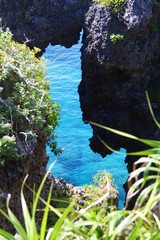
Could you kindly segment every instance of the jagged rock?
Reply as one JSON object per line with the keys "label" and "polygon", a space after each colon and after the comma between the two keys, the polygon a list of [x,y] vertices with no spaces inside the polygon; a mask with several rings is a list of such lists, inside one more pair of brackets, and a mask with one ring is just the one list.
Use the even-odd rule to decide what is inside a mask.
{"label": "jagged rock", "polygon": [[[6,163],[4,167],[0,167],[0,194],[1,192],[0,199],[0,208],[4,210],[6,205],[6,199],[9,193],[11,196],[10,205],[13,212],[14,212],[21,222],[23,222],[22,210],[21,205],[20,196],[20,192],[23,180],[28,175],[27,183],[33,190],[35,185],[36,189],[42,180],[46,172],[47,157],[46,156],[46,139],[37,138],[37,144],[34,143],[34,149],[32,145],[30,148],[31,149],[29,152],[29,146],[28,149],[29,154],[26,154],[26,145],[23,149],[23,144],[18,145],[19,148],[21,148],[21,152],[25,152],[18,161],[13,160],[7,164]],[[0,227],[9,230],[13,230],[12,225],[0,214]],[[30,204],[32,200],[32,195],[30,191],[26,189],[25,193],[26,201]]]}
{"label": "jagged rock", "polygon": [[22,43],[26,42],[31,47],[38,47],[44,50],[46,46],[50,43],[54,45],[58,44],[63,45],[66,47],[70,47],[78,41],[81,29],[84,22],[84,16],[88,9],[90,2],[89,0],[60,0],[30,0],[32,1],[17,0],[8,2],[3,0],[0,0],[0,16],[2,19],[3,25],[9,27],[14,35],[14,37],[17,41]]}
{"label": "jagged rock", "polygon": [[[160,139],[160,132],[155,125],[151,116],[145,96],[145,91],[148,91],[156,117],[160,119],[159,99],[160,87],[159,81],[160,77],[160,54],[159,50],[160,44],[160,2],[152,0],[148,1],[130,0],[125,2],[125,8],[115,13],[112,8],[108,8],[98,4],[93,4],[88,11],[85,22],[84,31],[82,53],[82,80],[79,87],[80,100],[84,121],[92,121],[113,128],[130,133],[142,138],[155,139]],[[99,152],[103,157],[109,152],[100,142],[97,136],[99,136],[111,146],[115,149],[119,149],[121,147],[125,148],[130,152],[144,149],[146,146],[142,145],[137,142],[133,142],[127,138],[123,138],[94,126],[92,126],[93,130],[93,136],[90,140],[90,145],[94,152]],[[134,158],[127,159],[129,172],[131,171]],[[115,42],[111,41],[113,36],[115,37]],[[118,38],[118,33],[121,38]]]}
{"label": "jagged rock", "polygon": [[[81,29],[84,22],[84,18],[90,4],[89,0],[60,0],[27,0],[29,1],[19,0],[9,1],[0,0],[0,17],[2,20],[2,25],[4,28],[9,27],[13,34],[15,40],[22,43],[25,43],[32,48],[35,47],[39,47],[43,51],[48,44],[60,44],[66,47],[70,47],[78,41]],[[0,208],[5,209],[7,195],[11,193],[11,208],[21,222],[23,219],[20,198],[20,191],[22,183],[26,175],[28,174],[27,184],[32,188],[34,188],[34,184],[38,187],[46,171],[47,158],[46,153],[46,139],[38,137],[38,139],[34,139],[26,143],[25,141],[17,140],[16,150],[20,153],[21,157],[18,161],[12,161],[12,165],[10,162],[3,167],[0,167]],[[3,229],[13,230],[12,226],[7,223],[9,222],[0,215],[0,228],[3,227]],[[61,188],[64,184],[62,180],[55,184],[54,187],[60,188],[61,194],[65,192],[65,188]],[[32,194],[26,190],[26,201],[30,204],[32,200]],[[46,187],[45,196],[47,196],[48,191],[48,187]]]}
{"label": "jagged rock", "polygon": [[[144,92],[148,90],[151,98],[156,117],[160,120],[159,102],[160,84],[159,86],[160,72],[160,54],[159,50],[160,40],[160,6],[157,0],[128,0],[125,4],[125,9],[116,13],[110,8],[103,7],[97,4],[92,5],[85,19],[85,15],[90,4],[90,0],[35,0],[29,1],[17,0],[8,2],[3,0],[0,0],[0,15],[4,27],[9,26],[14,35],[14,38],[20,42],[26,42],[31,48],[35,46],[41,48],[42,52],[48,44],[60,44],[68,47],[77,42],[82,27],[85,20],[82,53],[82,81],[79,88],[80,99],[83,116],[84,121],[89,120],[111,127],[134,134],[140,137],[160,139],[160,133],[157,129],[150,115]],[[5,170],[8,177],[9,181],[5,182],[3,176],[0,171],[0,180],[16,195],[25,174],[29,173],[31,177],[32,181],[39,182],[46,165],[45,141],[39,140],[35,146],[32,157],[25,158],[20,170],[16,163]],[[107,149],[100,143],[97,137],[98,135],[111,146],[116,149],[122,147],[126,148],[129,152],[142,149],[141,145],[124,138],[119,137],[94,126],[93,128],[93,136],[91,140],[91,148],[95,151],[104,156],[108,153]],[[110,40],[114,33],[115,39],[118,34],[124,39],[116,39],[115,44]],[[127,159],[129,171],[132,171],[132,162],[135,160]],[[30,168],[26,170],[25,161]],[[13,172],[11,177],[9,171]],[[19,169],[17,173],[15,169]]]}

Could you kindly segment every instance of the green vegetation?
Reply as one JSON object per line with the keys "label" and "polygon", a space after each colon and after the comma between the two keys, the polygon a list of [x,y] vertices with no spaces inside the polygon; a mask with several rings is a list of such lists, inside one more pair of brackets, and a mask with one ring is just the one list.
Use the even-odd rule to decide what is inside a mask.
{"label": "green vegetation", "polygon": [[119,41],[122,41],[124,38],[125,37],[121,34],[112,34],[111,36],[110,34],[110,39],[113,44],[115,44]]}
{"label": "green vegetation", "polygon": [[102,5],[101,6],[107,7],[110,8],[112,13],[118,15],[116,16],[120,16],[120,13],[124,11],[125,4],[125,0],[93,0],[94,3],[98,3]]}
{"label": "green vegetation", "polygon": [[[21,194],[22,212],[24,219],[24,226],[19,221],[9,207],[9,198],[7,201],[7,214],[0,208],[0,213],[4,215],[11,223],[14,227],[17,234],[16,236],[0,228],[0,239],[7,240],[17,239],[17,235],[19,240],[37,240],[41,239],[52,240],[74,240],[78,239],[83,240],[104,240],[102,239],[115,240],[128,239],[149,240],[153,239],[158,240],[160,237],[160,211],[159,207],[160,197],[160,157],[159,154],[153,155],[147,158],[141,157],[135,164],[135,170],[130,174],[129,184],[133,179],[135,183],[131,186],[127,196],[127,203],[135,194],[139,193],[135,206],[133,210],[115,210],[115,208],[106,211],[107,206],[102,203],[104,199],[100,198],[97,206],[97,201],[81,208],[75,211],[77,204],[74,200],[65,208],[58,209],[53,207],[51,204],[52,182],[49,193],[46,201],[41,198],[40,196],[47,174],[44,178],[38,190],[34,195],[32,207],[30,212],[24,196],[23,191],[25,180],[22,186]],[[42,210],[43,212],[41,223],[37,226],[36,219],[37,211],[40,211],[38,204],[39,200],[43,202],[45,206]],[[48,218],[51,213],[56,214],[58,218],[55,224],[48,228]],[[105,196],[107,192],[103,195]]]}
{"label": "green vegetation", "polygon": [[102,5],[107,7],[111,7],[115,8],[116,12],[120,12],[118,11],[124,8],[123,7],[125,2],[125,0],[93,0],[93,2],[97,3],[101,3]]}
{"label": "green vegetation", "polygon": [[[110,176],[104,172],[99,172],[95,178],[93,186],[85,186],[86,192],[84,196],[75,196],[66,207],[56,208],[52,206],[52,191],[53,183],[51,182],[49,193],[46,200],[42,199],[41,193],[48,174],[47,172],[37,192],[32,191],[33,195],[33,203],[27,203],[24,195],[25,179],[22,185],[21,194],[22,215],[24,219],[24,224],[19,221],[11,209],[9,203],[10,196],[8,196],[7,203],[7,212],[0,208],[0,213],[14,226],[16,235],[8,232],[0,227],[0,240],[16,240],[14,239],[26,240],[101,240],[105,239],[110,240],[156,240],[160,239],[160,211],[159,207],[160,201],[160,141],[143,139],[126,133],[91,122],[90,123],[111,132],[145,144],[150,148],[148,150],[127,154],[131,155],[144,156],[135,162],[135,167],[129,178],[129,184],[130,188],[127,197],[126,206],[133,196],[138,195],[138,196],[133,210],[118,210],[114,207],[112,207],[113,203],[108,201],[115,193],[112,185]],[[0,164],[4,165],[13,159],[18,159],[19,155],[17,148],[18,141],[23,141],[26,145],[34,142],[38,138],[46,139],[49,143],[52,137],[51,134],[56,126],[59,115],[59,108],[56,103],[52,103],[48,94],[49,86],[44,77],[45,70],[43,64],[43,60],[35,58],[35,54],[37,50],[30,51],[26,46],[16,43],[12,39],[12,35],[9,30],[4,31],[0,27],[0,89],[1,93],[0,104],[0,153],[1,157]],[[146,92],[149,109],[153,119],[159,130],[160,124],[157,120],[153,112],[149,98]],[[58,219],[50,227],[50,214],[56,215]],[[42,211],[42,216],[40,223],[36,220],[37,212]],[[56,144],[53,141],[52,147],[56,154]],[[104,145],[111,150],[113,149],[101,140]],[[43,209],[40,209],[39,202],[43,203]]]}
{"label": "green vegetation", "polygon": [[54,141],[54,135],[53,131],[57,125],[57,121],[59,118],[59,106],[51,101],[51,99],[48,93],[49,85],[44,76],[45,74],[44,61],[42,58],[36,59],[35,54],[40,50],[36,49],[31,51],[25,44],[19,44],[13,41],[11,32],[7,29],[4,32],[1,26],[0,31],[0,107],[0,165],[2,166],[7,162],[13,159],[19,159],[18,144],[19,141],[23,142],[27,145],[35,143],[38,138],[46,139],[46,141],[51,146],[53,151],[57,154],[60,152],[56,149],[56,144]]}
{"label": "green vegetation", "polygon": [[[51,207],[52,211],[54,211],[54,208],[50,206],[51,197],[52,189],[53,182],[51,185],[47,200],[47,202],[40,198],[40,197],[41,192],[48,175],[49,172],[47,172],[43,179],[43,180],[38,190],[33,199],[33,201],[31,213],[30,214],[29,209],[26,202],[23,191],[24,191],[24,186],[26,179],[24,181],[22,186],[21,195],[22,212],[24,219],[24,226],[21,224],[10,208],[9,205],[10,196],[8,196],[7,203],[7,207],[8,215],[2,210],[0,208],[0,213],[6,217],[10,223],[14,226],[19,239],[24,240],[36,240],[40,239],[43,240],[46,234],[46,229],[49,212],[50,207]],[[37,230],[36,219],[36,213],[38,209],[38,204],[40,199],[41,199],[45,206],[41,224]],[[13,240],[11,239],[16,239],[16,237],[7,232],[2,229],[0,229],[0,239],[5,240],[3,239]],[[55,213],[60,217],[61,215],[55,208]],[[39,228],[39,233],[38,231]]]}
{"label": "green vegetation", "polygon": [[[98,200],[94,198],[95,193],[94,188],[88,188],[93,198],[93,203],[89,197],[87,205],[82,202],[81,206],[77,209],[77,199],[73,201],[65,208],[57,209],[52,206],[51,202],[52,182],[47,200],[43,200],[40,196],[47,174],[44,178],[36,194],[33,192],[35,196],[33,201],[31,213],[30,212],[23,193],[24,183],[23,183],[21,192],[22,212],[25,224],[24,226],[20,223],[9,207],[9,199],[7,202],[7,214],[2,209],[0,211],[13,225],[17,233],[20,240],[36,240],[40,239],[53,240],[101,240],[105,239],[112,240],[120,240],[124,239],[131,240],[156,240],[160,239],[160,211],[159,207],[160,201],[160,141],[142,139],[127,133],[113,129],[91,122],[91,124],[95,125],[119,135],[147,144],[151,148],[148,150],[130,154],[134,155],[146,155],[149,157],[142,157],[134,163],[134,169],[129,178],[129,186],[130,188],[127,197],[126,206],[133,197],[138,194],[133,210],[118,210],[114,208],[107,208],[105,198],[108,197],[107,191],[102,193],[102,196],[98,196]],[[95,178],[95,187],[103,186],[110,182],[110,178],[101,171]],[[38,201],[42,201],[45,206],[43,210],[43,215],[39,227],[36,223],[36,215],[38,208]],[[2,240],[8,240],[16,239],[15,236],[0,228],[0,236]],[[58,220],[48,229],[48,219],[49,213],[57,214]],[[149,98],[146,92],[149,107],[151,114],[158,128],[160,128],[160,124],[156,119],[153,112]],[[108,148],[109,146],[102,141]],[[102,204],[104,200],[106,204]]]}
{"label": "green vegetation", "polygon": [[118,208],[118,204],[119,194],[116,188],[113,184],[113,180],[111,175],[105,171],[98,171],[96,175],[94,176],[91,184],[83,186],[82,190],[74,194],[71,194],[72,199],[74,199],[78,205],[78,209],[80,209],[84,208],[89,209],[92,205],[96,206],[100,206],[107,209],[114,208],[114,209]]}

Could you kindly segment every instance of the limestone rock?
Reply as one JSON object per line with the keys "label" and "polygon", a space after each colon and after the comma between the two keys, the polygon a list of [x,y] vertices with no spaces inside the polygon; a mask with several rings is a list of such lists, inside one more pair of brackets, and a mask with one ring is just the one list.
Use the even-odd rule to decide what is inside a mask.
{"label": "limestone rock", "polygon": [[[155,139],[160,139],[160,133],[154,123],[150,113],[146,99],[145,92],[147,90],[149,94],[156,117],[160,120],[159,102],[160,86],[159,82],[160,76],[160,54],[159,50],[160,44],[160,10],[160,2],[152,0],[146,1],[130,0],[125,3],[124,9],[115,13],[112,8],[108,8],[98,4],[93,4],[88,11],[85,22],[82,51],[82,80],[79,87],[80,101],[84,121],[91,121],[135,135],[142,138]],[[110,152],[99,142],[98,135],[114,149],[125,148],[130,152],[144,149],[146,146],[133,142],[127,138],[123,138],[94,126],[92,126],[93,130],[93,136],[90,141],[90,145],[94,152],[98,152],[103,156]],[[130,172],[132,169],[132,162],[135,160],[131,158],[128,161]],[[111,42],[114,35],[115,42]],[[122,39],[117,37],[122,35]]]}
{"label": "limestone rock", "polygon": [[7,1],[0,0],[0,17],[2,20],[3,26],[8,26],[11,30],[14,35],[14,37],[17,41],[22,43],[26,42],[31,47],[38,47],[44,50],[46,46],[50,43],[54,45],[58,44],[63,45],[66,47],[70,47],[74,44],[78,42],[80,32],[82,28],[84,21],[85,13],[87,12],[90,2],[89,0],[60,0],[33,0],[25,1],[21,0],[11,1],[7,2]]}

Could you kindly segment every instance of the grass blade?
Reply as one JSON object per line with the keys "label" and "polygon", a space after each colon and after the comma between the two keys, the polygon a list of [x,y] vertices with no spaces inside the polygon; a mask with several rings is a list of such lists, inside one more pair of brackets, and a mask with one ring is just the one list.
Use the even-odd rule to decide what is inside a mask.
{"label": "grass blade", "polygon": [[[11,235],[11,234],[4,230],[0,229],[0,240],[14,240],[16,239],[12,236],[14,235]],[[2,239],[1,237],[2,235]]]}
{"label": "grass blade", "polygon": [[[50,210],[55,213],[58,217],[61,217],[62,215],[57,209],[50,205],[49,206]],[[40,200],[46,205],[47,205],[47,203],[43,198],[39,197]],[[30,191],[34,194],[36,194],[35,191],[28,186],[27,186]],[[57,199],[57,201],[58,201],[58,200]],[[62,202],[63,202],[63,201],[62,200]]]}
{"label": "grass blade", "polygon": [[50,189],[48,196],[48,197],[44,213],[40,229],[40,240],[44,240],[45,238],[47,223],[49,210],[49,206],[51,199],[52,192],[53,186],[53,181],[52,181]]}
{"label": "grass blade", "polygon": [[58,235],[60,232],[60,230],[67,216],[70,212],[72,208],[72,207],[74,204],[74,202],[72,202],[66,209],[62,215],[58,220],[55,225],[50,237],[50,239],[56,239]]}
{"label": "grass blade", "polygon": [[148,93],[147,91],[145,92],[147,101],[151,115],[153,119],[153,120],[159,129],[160,129],[160,124],[157,120],[154,114],[151,104]]}
{"label": "grass blade", "polygon": [[139,138],[131,134],[129,134],[125,132],[124,132],[111,128],[95,123],[91,121],[89,123],[92,125],[94,125],[104,129],[111,132],[121,136],[135,140],[143,143],[151,147],[157,148],[159,147],[160,149],[160,142],[155,140],[150,140]]}
{"label": "grass blade", "polygon": [[[130,156],[147,156],[151,155],[158,154],[160,153],[160,148],[152,148],[154,149],[150,149],[136,152],[132,152],[128,153],[129,152],[125,153]],[[116,152],[114,153],[120,154],[122,155],[123,153],[112,148],[105,142],[99,137],[98,137],[100,141],[101,141],[104,146],[112,152]]]}
{"label": "grass blade", "polygon": [[55,163],[54,161],[50,166],[48,170],[43,178],[43,179],[40,185],[36,194],[35,193],[35,198],[33,203],[32,214],[32,229],[33,229],[36,231],[32,234],[35,234],[32,236],[36,236],[34,235],[38,236],[38,234],[36,228],[36,214],[38,203],[40,199],[40,195],[42,191],[44,185],[49,173],[50,173],[50,171],[54,165]]}
{"label": "grass blade", "polygon": [[42,181],[40,185],[36,194],[36,195],[33,206],[33,216],[35,216],[36,211],[38,203],[40,196],[42,190],[44,185],[49,173],[50,173],[50,171],[53,167],[55,163],[55,162],[52,164],[51,164]]}
{"label": "grass blade", "polygon": [[12,224],[16,230],[22,238],[24,240],[29,240],[25,231],[23,227],[20,223],[18,219],[17,218],[10,209],[9,207],[9,203],[10,195],[7,200],[7,204],[8,218],[7,218]]}
{"label": "grass blade", "polygon": [[30,235],[33,230],[31,224],[31,218],[28,207],[26,203],[26,201],[23,193],[24,187],[24,185],[26,181],[28,176],[26,176],[26,178],[24,180],[22,184],[21,193],[21,201],[23,216],[25,224],[27,235],[30,236]]}

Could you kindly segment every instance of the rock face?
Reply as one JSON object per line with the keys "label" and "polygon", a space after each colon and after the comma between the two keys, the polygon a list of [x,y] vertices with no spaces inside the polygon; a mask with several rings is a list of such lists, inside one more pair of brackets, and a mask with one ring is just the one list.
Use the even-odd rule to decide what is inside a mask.
{"label": "rock face", "polygon": [[60,0],[29,0],[27,1],[23,0],[9,1],[0,0],[0,16],[2,19],[4,26],[8,26],[14,35],[15,39],[19,42],[26,43],[31,47],[35,46],[40,48],[44,50],[46,46],[50,43],[54,45],[58,44],[63,45],[66,47],[70,47],[78,41],[80,32],[81,31],[84,20],[85,13],[87,12],[89,5],[90,0]]}
{"label": "rock face", "polygon": [[[89,6],[91,1],[87,0],[26,0],[20,0],[10,1],[0,0],[0,14],[3,26],[8,26],[14,34],[15,41],[26,42],[31,48],[35,46],[44,50],[46,46],[50,43],[54,45],[59,44],[69,47],[78,41],[79,35],[85,21],[82,52],[82,79],[79,90],[81,106],[83,113],[83,119],[92,121],[145,138],[149,138],[160,139],[160,133],[154,123],[150,114],[146,100],[145,94],[145,90],[148,90],[156,117],[160,120],[159,102],[160,104],[160,53],[159,49],[160,45],[160,4],[158,0],[127,0],[123,9],[115,12],[113,8],[107,8],[97,4],[93,4],[88,11]],[[39,182],[38,178],[42,176],[41,171],[37,172],[42,167],[42,174],[44,170],[46,162],[45,142],[41,138],[36,146],[32,157],[28,156],[20,167],[15,162],[15,166],[11,166],[0,173],[1,180],[2,182],[5,170],[9,181],[3,183],[7,186],[16,195],[16,186],[20,187],[21,179],[24,177],[25,173],[29,173],[31,177],[31,182]],[[99,152],[104,157],[108,152],[100,142],[97,137],[98,135],[112,147],[116,149],[123,147],[130,151],[140,150],[143,147],[138,143],[132,142],[126,138],[122,138],[93,126],[93,136],[91,140],[91,147],[95,152]],[[135,159],[127,159],[129,171],[132,171],[132,163]],[[34,166],[32,161],[34,157]],[[85,15],[88,10],[86,18]]]}
{"label": "rock face", "polygon": [[[113,8],[108,8],[97,4],[93,4],[88,11],[85,22],[82,52],[82,80],[79,87],[80,100],[83,113],[83,121],[92,121],[113,128],[130,133],[142,138],[155,139],[160,139],[160,133],[152,119],[145,96],[145,91],[148,91],[156,117],[160,120],[160,100],[159,96],[160,92],[160,53],[159,49],[160,45],[160,2],[152,0],[145,1],[133,0],[127,0],[123,9],[115,12]],[[115,149],[125,148],[130,152],[141,150],[147,146],[142,146],[137,142],[132,142],[126,138],[117,136],[92,125],[93,131],[93,136],[90,140],[90,145],[94,152],[99,152],[103,157],[109,152],[96,137],[99,136],[111,146]],[[132,165],[135,159],[133,158],[127,158],[129,172],[132,170]]]}
{"label": "rock face", "polygon": [[[10,206],[12,210],[21,221],[23,221],[22,211],[20,199],[20,192],[23,180],[28,174],[27,184],[34,190],[34,186],[38,187],[44,176],[46,172],[46,165],[47,161],[46,152],[45,147],[46,149],[46,140],[39,138],[36,142],[27,147],[25,142],[19,142],[18,147],[22,149],[23,153],[22,158],[17,161],[12,161],[12,165],[10,162],[3,167],[0,167],[0,208],[5,210],[7,194],[11,194]],[[0,227],[4,229],[12,230],[12,226],[10,226],[7,220],[0,215]],[[32,195],[30,191],[26,191],[25,197],[28,203],[31,203]]]}
{"label": "rock face", "polygon": [[[78,0],[31,0],[25,1],[23,0],[9,1],[0,0],[0,18],[2,18],[2,27],[9,27],[13,34],[15,40],[22,43],[26,42],[31,48],[38,47],[43,51],[48,44],[60,44],[69,47],[77,42],[84,22],[84,18],[89,6],[89,1],[85,0],[80,1]],[[33,188],[33,183],[38,187],[46,171],[47,156],[46,155],[46,139],[40,137],[34,142],[28,143],[27,147],[22,141],[19,141],[17,146],[22,156],[18,161],[12,161],[12,166],[10,163],[4,167],[0,167],[0,208],[5,209],[6,202],[6,198],[9,192],[12,195],[10,203],[11,203],[11,208],[18,218],[23,221],[20,198],[20,191],[22,182],[28,173],[29,176],[26,183]],[[0,228],[12,230],[12,226],[0,215]],[[31,194],[27,190],[26,198],[27,202],[31,204],[32,198]],[[45,194],[47,195],[47,188]]]}

